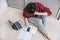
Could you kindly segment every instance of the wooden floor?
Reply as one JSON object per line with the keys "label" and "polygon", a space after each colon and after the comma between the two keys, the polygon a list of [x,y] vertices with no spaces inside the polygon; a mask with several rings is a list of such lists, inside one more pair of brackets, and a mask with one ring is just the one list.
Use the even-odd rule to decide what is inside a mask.
{"label": "wooden floor", "polygon": [[[0,40],[19,40],[17,39],[18,31],[12,29],[8,22],[8,20],[10,20],[14,22],[18,20],[20,20],[25,21],[23,20],[22,11],[17,9],[16,9],[9,7],[8,8],[5,12],[0,13]],[[60,34],[59,36],[60,32],[60,21],[58,21],[54,18],[52,17],[48,17],[47,20],[46,30],[48,31],[49,35],[52,40],[60,40]],[[33,35],[32,40],[45,40],[39,31],[37,31],[36,35]]]}

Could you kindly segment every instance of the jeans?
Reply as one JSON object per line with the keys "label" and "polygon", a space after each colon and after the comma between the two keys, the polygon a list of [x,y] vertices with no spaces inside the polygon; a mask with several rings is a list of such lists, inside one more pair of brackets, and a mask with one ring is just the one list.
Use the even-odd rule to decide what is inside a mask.
{"label": "jeans", "polygon": [[32,17],[28,18],[28,21],[33,24],[35,24],[35,26],[37,26],[40,32],[41,32],[45,35],[47,35],[47,32],[45,28],[46,22],[46,16],[37,16],[39,17],[34,18],[36,17]]}

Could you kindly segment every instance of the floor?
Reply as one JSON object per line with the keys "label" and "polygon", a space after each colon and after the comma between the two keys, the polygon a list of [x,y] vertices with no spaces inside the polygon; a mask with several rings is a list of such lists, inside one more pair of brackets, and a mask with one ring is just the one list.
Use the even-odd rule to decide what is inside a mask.
{"label": "floor", "polygon": [[[25,21],[23,20],[22,11],[14,8],[8,7],[8,9],[4,12],[0,13],[0,40],[19,40],[17,39],[18,31],[15,30],[11,28],[11,27],[8,22],[8,20],[10,20],[14,22],[20,20]],[[59,36],[60,32],[59,29],[60,31],[60,19],[59,21],[57,20],[53,17],[48,17],[47,20],[47,24],[46,22],[47,26],[46,24],[46,29],[48,32],[51,39],[52,40],[60,40],[60,34]],[[39,31],[37,31],[36,35],[33,35],[32,40],[45,40]]]}

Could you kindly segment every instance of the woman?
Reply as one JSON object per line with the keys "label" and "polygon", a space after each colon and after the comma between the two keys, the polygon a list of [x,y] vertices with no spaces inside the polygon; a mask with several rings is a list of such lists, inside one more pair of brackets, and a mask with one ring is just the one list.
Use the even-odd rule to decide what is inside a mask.
{"label": "woman", "polygon": [[46,16],[50,16],[52,14],[49,8],[48,8],[44,6],[40,3],[36,2],[32,3],[32,2],[28,4],[23,10],[23,15],[25,19],[25,22],[26,26],[30,25],[30,23],[32,23],[36,25],[41,33],[42,33],[43,36],[49,40],[51,39],[49,38],[46,30],[45,31],[46,20]]}

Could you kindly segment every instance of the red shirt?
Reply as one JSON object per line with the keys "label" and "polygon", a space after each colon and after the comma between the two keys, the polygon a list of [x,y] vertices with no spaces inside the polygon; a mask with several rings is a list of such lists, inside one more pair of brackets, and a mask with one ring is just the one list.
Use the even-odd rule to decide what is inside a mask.
{"label": "red shirt", "polygon": [[[52,14],[49,8],[46,7],[41,4],[42,3],[35,2],[36,6],[36,11],[39,12],[47,12],[48,13],[48,17],[49,16]],[[23,15],[25,18],[36,17],[39,15],[35,15],[29,14],[26,10],[26,6],[23,10]]]}

